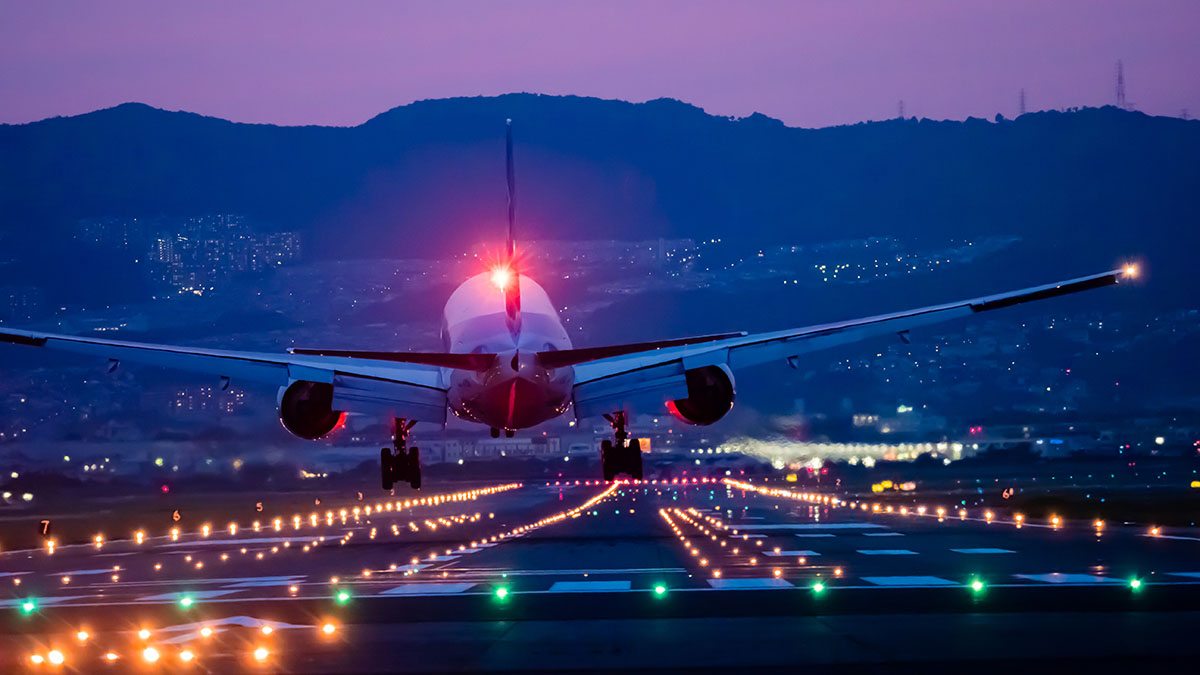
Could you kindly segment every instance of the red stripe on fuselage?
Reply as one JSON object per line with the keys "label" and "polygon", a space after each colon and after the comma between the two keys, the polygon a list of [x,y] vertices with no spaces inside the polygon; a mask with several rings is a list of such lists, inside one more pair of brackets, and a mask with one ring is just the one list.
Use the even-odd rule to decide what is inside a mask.
{"label": "red stripe on fuselage", "polygon": [[514,429],[514,422],[516,406],[517,390],[517,381],[515,378],[510,385],[510,390],[508,400],[507,424],[506,428],[510,429]]}

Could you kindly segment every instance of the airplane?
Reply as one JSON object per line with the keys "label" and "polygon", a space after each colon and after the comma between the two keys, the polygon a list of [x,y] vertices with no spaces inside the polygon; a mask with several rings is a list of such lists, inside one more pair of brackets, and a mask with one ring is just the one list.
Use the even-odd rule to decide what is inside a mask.
{"label": "airplane", "polygon": [[1133,263],[1115,270],[1004,293],[863,318],[764,333],[733,332],[605,346],[575,348],[545,290],[522,270],[514,233],[516,200],[512,123],[506,121],[507,239],[502,258],[492,267],[467,279],[449,296],[440,329],[445,351],[434,353],[291,347],[286,353],[250,352],[152,344],[0,328],[0,343],[59,350],[108,359],[110,372],[124,362],[137,362],[218,376],[223,390],[234,380],[278,385],[279,418],[285,430],[302,439],[321,440],[344,425],[348,413],[388,416],[393,420],[391,447],[381,448],[381,486],[386,491],[401,483],[421,488],[420,448],[410,444],[412,428],[418,421],[446,425],[448,411],[462,419],[490,427],[492,437],[531,427],[573,411],[576,420],[601,416],[611,425],[613,437],[601,442],[602,474],[607,482],[623,474],[639,481],[643,476],[641,443],[628,432],[632,411],[665,411],[690,425],[713,425],[730,411],[735,401],[735,371],[772,362],[796,366],[804,354],[878,336],[897,335],[906,342],[911,329],[1035,301],[1113,285],[1138,276]]}

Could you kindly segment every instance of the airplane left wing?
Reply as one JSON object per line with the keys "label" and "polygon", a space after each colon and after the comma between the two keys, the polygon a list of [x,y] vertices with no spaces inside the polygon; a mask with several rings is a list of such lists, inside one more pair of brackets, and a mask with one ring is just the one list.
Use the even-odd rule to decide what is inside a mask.
{"label": "airplane left wing", "polygon": [[1121,269],[1016,291],[864,318],[766,333],[752,334],[606,358],[575,365],[575,386],[574,399],[577,416],[581,418],[608,413],[630,406],[661,405],[668,401],[686,397],[688,392],[685,376],[687,371],[708,366],[717,366],[733,370],[775,361],[795,366],[800,355],[881,335],[894,334],[905,340],[910,329],[1025,303],[1112,285],[1136,276],[1136,267],[1128,266]]}
{"label": "airplane left wing", "polygon": [[69,352],[107,359],[111,371],[124,362],[140,363],[218,376],[226,387],[230,381],[248,381],[285,386],[296,379],[333,384],[335,409],[355,412],[390,413],[397,417],[444,424],[446,413],[446,392],[440,368],[430,365],[355,358],[210,349],[122,341],[11,329],[0,326],[0,343],[4,343]]}

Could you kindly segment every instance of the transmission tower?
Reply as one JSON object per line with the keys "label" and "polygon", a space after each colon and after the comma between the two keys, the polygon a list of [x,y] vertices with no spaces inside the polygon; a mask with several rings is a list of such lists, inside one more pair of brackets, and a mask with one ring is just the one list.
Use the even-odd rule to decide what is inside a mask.
{"label": "transmission tower", "polygon": [[1127,107],[1124,72],[1123,71],[1123,62],[1119,59],[1116,64],[1116,106],[1123,109]]}

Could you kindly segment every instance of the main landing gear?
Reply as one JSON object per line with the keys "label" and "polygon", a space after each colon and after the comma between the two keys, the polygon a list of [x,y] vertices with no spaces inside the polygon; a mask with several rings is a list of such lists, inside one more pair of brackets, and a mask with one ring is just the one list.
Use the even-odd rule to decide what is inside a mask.
{"label": "main landing gear", "polygon": [[613,481],[619,473],[625,473],[635,480],[642,480],[643,473],[642,453],[638,439],[630,438],[626,429],[627,416],[624,411],[603,415],[613,428],[615,441],[606,439],[601,442],[601,456],[604,481]]}
{"label": "main landing gear", "polygon": [[403,419],[396,419],[393,436],[393,448],[381,447],[381,483],[384,490],[391,490],[394,484],[406,482],[414,489],[421,488],[421,469],[419,459],[419,448],[415,446],[411,447],[407,445],[410,432],[416,422]]}

